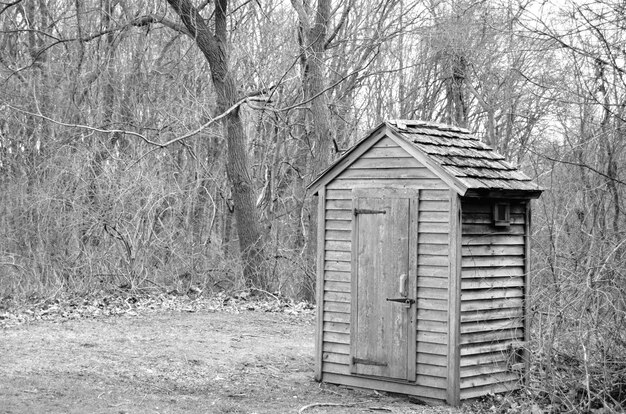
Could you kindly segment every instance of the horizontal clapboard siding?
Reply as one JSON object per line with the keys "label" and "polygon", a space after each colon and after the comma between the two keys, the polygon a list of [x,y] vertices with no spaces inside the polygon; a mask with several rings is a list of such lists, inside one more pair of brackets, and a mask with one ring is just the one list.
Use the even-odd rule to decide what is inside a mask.
{"label": "horizontal clapboard siding", "polygon": [[334,258],[342,260],[328,260],[328,258],[344,252],[340,250],[329,250],[329,248],[337,248],[333,241],[325,240],[325,269],[323,317],[323,327],[322,362],[329,361],[336,363],[348,364],[348,355],[343,352],[339,353],[334,352],[337,346],[343,346],[349,349],[349,331],[350,309],[350,261],[348,256],[347,261],[340,258]]}
{"label": "horizontal clapboard siding", "polygon": [[462,245],[460,339],[460,380],[461,398],[472,398],[489,393],[513,389],[519,387],[520,375],[511,369],[512,364],[520,362],[517,351],[524,339],[525,250],[525,203],[510,203],[511,226],[507,227],[497,227],[492,224],[492,206],[485,202],[464,200],[462,206]]}
{"label": "horizontal clapboard siding", "polygon": [[326,196],[325,235],[324,256],[325,260],[324,273],[323,335],[322,352],[322,369],[324,373],[348,370],[349,364],[350,342],[350,324],[351,298],[350,288],[351,276],[351,244],[352,196],[351,189],[327,189]]}
{"label": "horizontal clapboard siding", "polygon": [[418,228],[417,309],[417,380],[418,384],[444,390],[447,386],[448,304],[449,262],[449,231],[450,203],[448,190],[424,190],[420,192],[419,203]]}
{"label": "horizontal clapboard siding", "polygon": [[326,196],[324,232],[324,273],[322,367],[324,380],[347,385],[367,387],[371,383],[376,382],[376,389],[386,389],[386,382],[352,376],[350,372],[350,341],[352,225],[353,214],[352,189],[367,188],[419,188],[418,235],[417,301],[416,310],[418,319],[416,337],[416,383],[409,386],[391,382],[388,390],[431,398],[444,399],[447,380],[448,285],[449,225],[449,190],[446,184],[388,138],[384,138],[354,162],[326,186]]}
{"label": "horizontal clapboard siding", "polygon": [[359,188],[409,188],[432,189],[448,189],[447,185],[428,169],[416,160],[389,138],[383,138],[326,186],[330,190],[348,190]]}

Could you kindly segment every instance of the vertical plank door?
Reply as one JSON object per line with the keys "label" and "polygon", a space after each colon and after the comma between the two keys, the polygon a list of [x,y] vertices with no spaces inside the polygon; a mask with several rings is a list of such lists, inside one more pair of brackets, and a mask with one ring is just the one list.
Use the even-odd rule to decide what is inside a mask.
{"label": "vertical plank door", "polygon": [[407,380],[412,376],[410,352],[415,352],[414,342],[410,334],[414,327],[414,319],[411,312],[414,312],[414,282],[409,280],[410,208],[410,198],[387,198],[359,197],[354,199],[353,257],[351,343],[351,372],[355,374]]}

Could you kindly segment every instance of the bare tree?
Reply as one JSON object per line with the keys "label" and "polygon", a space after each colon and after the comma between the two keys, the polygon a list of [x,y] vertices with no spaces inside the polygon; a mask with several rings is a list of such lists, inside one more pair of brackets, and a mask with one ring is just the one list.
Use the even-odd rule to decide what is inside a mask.
{"label": "bare tree", "polygon": [[190,0],[167,0],[178,15],[208,62],[217,96],[217,108],[219,112],[226,112],[230,107],[238,106],[224,118],[224,127],[227,139],[228,151],[227,174],[231,184],[241,250],[244,261],[244,278],[250,285],[263,289],[267,288],[262,236],[259,226],[259,218],[254,202],[254,187],[250,176],[248,154],[246,146],[246,137],[240,114],[241,99],[228,58],[230,51],[228,40],[227,15],[228,0],[216,0],[214,4],[214,30],[212,30]]}

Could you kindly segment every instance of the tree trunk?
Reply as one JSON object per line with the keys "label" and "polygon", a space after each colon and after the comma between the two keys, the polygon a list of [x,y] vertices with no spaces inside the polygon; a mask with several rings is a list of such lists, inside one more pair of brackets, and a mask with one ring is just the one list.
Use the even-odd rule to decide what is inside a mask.
{"label": "tree trunk", "polygon": [[[249,171],[249,164],[246,144],[247,140],[238,107],[224,118],[223,125],[226,133],[228,154],[227,165],[227,175],[231,186],[241,253],[244,264],[244,277],[246,284],[266,290],[268,284],[261,235],[259,218],[254,202],[254,190]],[[227,0],[215,0],[215,33],[212,35],[210,28],[189,0],[168,0],[168,2],[181,19],[199,48],[209,63],[212,79],[217,95],[217,110],[221,114],[237,103],[240,98],[228,61],[229,46],[226,34],[226,20]]]}
{"label": "tree trunk", "polygon": [[[316,11],[308,10],[306,6],[297,0],[292,0],[292,4],[298,13],[302,37],[301,41],[302,53],[301,64],[303,68],[303,86],[305,102],[311,100],[310,118],[304,123],[308,126],[305,130],[310,139],[301,141],[308,143],[309,147],[299,152],[313,155],[307,162],[305,179],[302,183],[303,188],[299,193],[303,195],[302,218],[305,255],[307,259],[307,268],[313,269],[316,250],[317,210],[317,200],[312,197],[304,198],[305,186],[312,180],[329,164],[333,137],[331,122],[331,114],[329,109],[325,92],[326,86],[324,57],[330,14],[330,0],[318,0]],[[304,280],[302,293],[305,299],[310,300],[314,298],[314,284]],[[309,13],[313,14],[315,18],[311,26]]]}
{"label": "tree trunk", "polygon": [[467,63],[466,59],[464,56],[453,51],[451,54],[451,73],[448,86],[448,109],[449,123],[456,126],[465,127],[467,126],[467,109],[464,94],[464,87],[466,75]]}

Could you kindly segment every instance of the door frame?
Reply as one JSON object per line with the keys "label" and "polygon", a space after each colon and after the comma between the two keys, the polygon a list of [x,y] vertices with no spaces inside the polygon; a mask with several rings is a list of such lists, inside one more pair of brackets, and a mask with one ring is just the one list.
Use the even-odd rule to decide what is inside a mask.
{"label": "door frame", "polygon": [[358,278],[358,238],[357,217],[354,212],[356,198],[400,198],[409,200],[409,220],[408,275],[408,297],[415,300],[407,314],[408,319],[407,348],[407,380],[388,377],[372,377],[379,379],[383,378],[388,381],[405,382],[415,382],[417,371],[416,361],[417,343],[417,307],[418,303],[417,292],[418,234],[420,190],[408,188],[354,188],[352,192],[352,203],[353,213],[351,227],[351,270],[351,305],[350,328],[350,371],[352,375],[366,377],[371,376],[357,373],[352,358],[356,354],[355,331],[358,324],[357,306]]}

